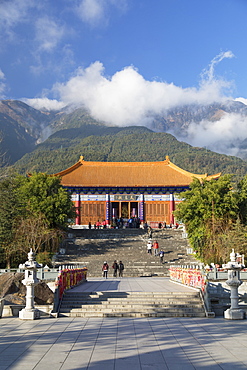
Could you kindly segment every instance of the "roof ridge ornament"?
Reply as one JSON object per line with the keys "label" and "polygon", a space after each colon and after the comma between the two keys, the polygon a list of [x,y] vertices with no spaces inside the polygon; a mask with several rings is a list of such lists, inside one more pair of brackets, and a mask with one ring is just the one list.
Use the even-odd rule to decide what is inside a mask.
{"label": "roof ridge ornament", "polygon": [[170,159],[168,155],[166,155],[166,159],[165,160],[169,163],[170,163]]}
{"label": "roof ridge ornament", "polygon": [[82,161],[84,161],[84,156],[81,155],[79,160]]}

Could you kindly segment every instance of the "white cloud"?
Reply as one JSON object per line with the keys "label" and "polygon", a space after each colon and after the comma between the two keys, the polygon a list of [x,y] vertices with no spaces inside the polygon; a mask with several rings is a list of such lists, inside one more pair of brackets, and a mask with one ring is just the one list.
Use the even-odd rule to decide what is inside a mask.
{"label": "white cloud", "polygon": [[1,69],[0,70],[0,80],[5,79],[5,76]]}
{"label": "white cloud", "polygon": [[5,88],[6,90],[6,85],[3,81],[5,80],[5,76],[2,70],[0,68],[0,99],[4,99],[5,98],[4,94]]}
{"label": "white cloud", "polygon": [[0,6],[0,25],[6,27],[11,27],[15,25],[19,22],[22,21],[26,14],[28,9],[32,7],[33,7],[33,1],[31,0],[4,0],[6,1],[1,1]]}
{"label": "white cloud", "polygon": [[83,21],[91,25],[91,26],[95,26],[103,23],[103,24],[107,23],[108,18],[111,7],[118,8],[121,12],[125,12],[127,8],[127,0],[81,0],[79,5],[76,8],[76,13],[79,18]]}
{"label": "white cloud", "polygon": [[208,104],[226,99],[221,92],[222,89],[226,84],[220,80],[214,80],[201,85],[198,89],[194,88],[183,88],[164,82],[148,81],[143,78],[134,67],[130,66],[116,73],[110,78],[104,77],[104,68],[101,62],[95,62],[85,69],[80,68],[76,71],[74,76],[67,82],[63,84],[57,84],[52,88],[65,104],[71,104],[85,106],[95,118],[118,125],[147,124],[151,117],[174,107],[189,104]]}
{"label": "white cloud", "polygon": [[36,40],[38,43],[39,47],[39,51],[51,52],[58,44],[62,39],[66,32],[65,27],[62,26],[57,23],[52,19],[46,16],[38,19],[37,20],[35,25],[36,29]]}
{"label": "white cloud", "polygon": [[24,99],[21,100],[24,102],[29,105],[38,110],[45,110],[50,111],[63,109],[62,108],[66,105],[62,102],[60,102],[54,99],[49,99],[46,97],[42,98]]}
{"label": "white cloud", "polygon": [[78,14],[82,20],[88,23],[92,24],[97,23],[100,19],[104,17],[104,2],[101,2],[97,0],[83,0],[79,6],[78,9]]}
{"label": "white cloud", "polygon": [[234,56],[234,54],[230,51],[225,51],[227,52],[223,52],[219,53],[216,57],[215,56],[209,64],[208,68],[204,69],[201,75],[202,79],[202,83],[213,82],[211,81],[215,80],[215,67],[223,60],[229,58],[233,58]]}
{"label": "white cloud", "polygon": [[16,26],[20,23],[27,22],[28,20],[28,16],[29,10],[33,8],[38,6],[37,3],[32,0],[4,0],[0,2],[0,26],[2,37],[7,35],[8,39],[12,39],[15,37],[14,28]]}
{"label": "white cloud", "polygon": [[238,101],[246,105],[247,105],[247,99],[246,98],[238,97],[240,98],[236,98],[235,101]]}
{"label": "white cloud", "polygon": [[[231,56],[230,52],[214,59],[208,70],[208,74],[204,73],[205,79],[201,80],[198,88],[183,88],[167,82],[147,81],[133,66],[129,66],[117,72],[111,77],[105,76],[103,64],[98,61],[92,64],[87,68],[78,68],[70,79],[64,83],[58,83],[53,86],[52,92],[59,100],[53,101],[41,99],[29,100],[29,104],[40,110],[40,106],[52,109],[57,107],[59,101],[63,107],[69,105],[86,107],[94,118],[119,126],[138,125],[145,125],[151,127],[153,119],[156,115],[165,114],[170,109],[181,107],[188,105],[207,105],[215,103],[225,103],[229,98],[226,94],[226,89],[230,89],[231,84],[224,80],[214,77],[215,60],[219,61]],[[247,118],[240,114],[226,113],[217,121],[187,122],[187,137],[180,138],[195,146],[205,146],[214,151],[234,155],[238,153],[239,144],[247,135]]]}
{"label": "white cloud", "polygon": [[227,113],[222,116],[220,120],[216,121],[210,121],[202,120],[199,124],[192,122],[188,125],[187,133],[188,135],[186,141],[194,146],[205,147],[215,152],[224,153],[228,155],[239,155],[239,145],[243,139],[247,137],[247,117],[243,116],[240,114],[231,113]]}

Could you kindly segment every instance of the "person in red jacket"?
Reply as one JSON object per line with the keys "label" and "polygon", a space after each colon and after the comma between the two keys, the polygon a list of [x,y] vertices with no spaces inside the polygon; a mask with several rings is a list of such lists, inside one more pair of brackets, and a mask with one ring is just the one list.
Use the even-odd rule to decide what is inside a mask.
{"label": "person in red jacket", "polygon": [[103,278],[104,277],[107,279],[108,272],[109,266],[106,261],[105,261],[102,267],[103,274]]}
{"label": "person in red jacket", "polygon": [[158,256],[158,252],[159,246],[158,242],[155,240],[154,244],[153,242],[154,255],[157,256]]}

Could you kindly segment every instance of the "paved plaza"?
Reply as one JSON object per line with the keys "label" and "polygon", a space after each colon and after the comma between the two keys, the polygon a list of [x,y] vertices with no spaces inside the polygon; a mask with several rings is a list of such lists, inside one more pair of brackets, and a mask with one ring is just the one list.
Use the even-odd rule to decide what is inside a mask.
{"label": "paved plaza", "polygon": [[193,289],[182,285],[171,282],[169,278],[159,277],[149,277],[117,278],[113,278],[111,277],[107,279],[101,278],[91,278],[85,283],[73,288],[73,292],[100,292],[104,291],[119,292],[183,292],[192,291]]}
{"label": "paved plaza", "polygon": [[[0,370],[6,369],[41,370],[71,369],[128,370],[148,369],[177,370],[207,369],[212,370],[226,369],[230,370],[247,369],[247,341],[246,320],[234,321],[221,318],[73,318],[66,317],[60,318],[43,318],[32,321],[23,321],[18,318],[10,317],[2,317],[0,321]],[[139,278],[108,279],[104,280],[100,278],[91,280],[75,289],[89,289],[88,291],[101,291],[103,287],[109,290],[119,290],[124,289],[133,291],[154,289],[153,284],[160,289],[190,289],[168,282],[163,279]]]}

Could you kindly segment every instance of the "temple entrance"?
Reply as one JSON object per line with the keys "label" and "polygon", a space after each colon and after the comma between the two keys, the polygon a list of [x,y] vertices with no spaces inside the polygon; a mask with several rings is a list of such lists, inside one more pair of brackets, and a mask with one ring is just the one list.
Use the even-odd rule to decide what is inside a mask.
{"label": "temple entrance", "polygon": [[130,217],[138,217],[138,202],[130,202]]}
{"label": "temple entrance", "polygon": [[112,217],[114,218],[118,218],[120,217],[119,206],[119,202],[113,202],[111,203],[112,207]]}
{"label": "temple entrance", "polygon": [[113,202],[111,203],[112,211],[112,217],[114,218],[118,218],[129,219],[132,217],[138,217],[138,202]]}
{"label": "temple entrance", "polygon": [[124,219],[129,219],[129,202],[123,202],[119,203],[121,204],[121,217]]}
{"label": "temple entrance", "polygon": [[138,217],[138,202],[122,202],[120,203],[121,207],[120,217],[121,217],[124,219],[129,219],[132,217]]}

